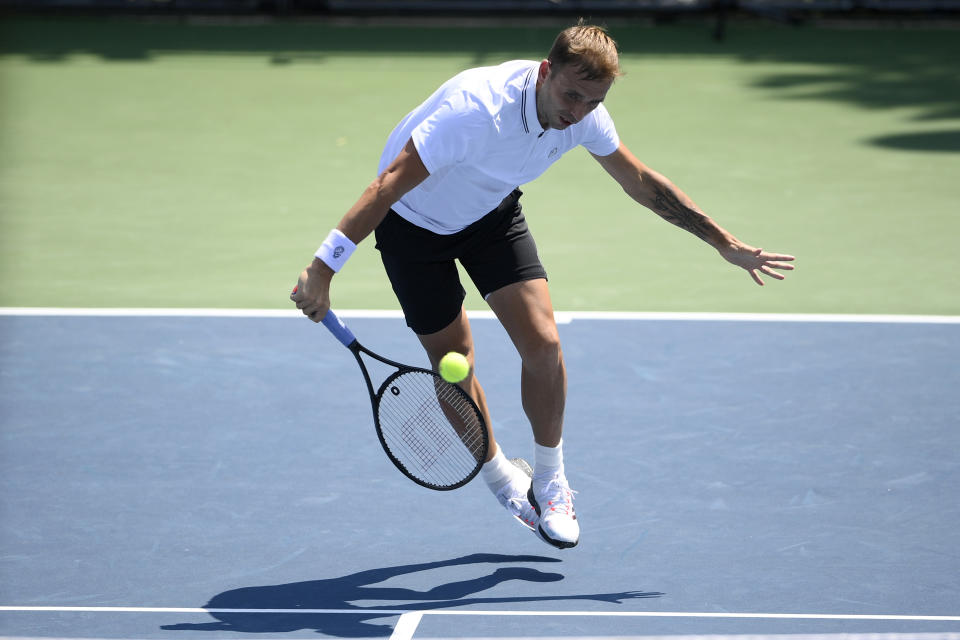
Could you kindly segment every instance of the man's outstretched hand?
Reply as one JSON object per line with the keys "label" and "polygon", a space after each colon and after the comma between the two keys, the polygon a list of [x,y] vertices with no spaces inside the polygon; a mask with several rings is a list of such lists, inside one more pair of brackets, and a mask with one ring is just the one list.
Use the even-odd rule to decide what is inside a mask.
{"label": "man's outstretched hand", "polygon": [[763,286],[764,282],[761,274],[780,280],[785,279],[785,275],[777,271],[794,271],[794,266],[788,263],[796,259],[791,255],[767,252],[762,249],[749,246],[742,243],[737,243],[718,250],[723,257],[729,262],[746,270],[757,284]]}

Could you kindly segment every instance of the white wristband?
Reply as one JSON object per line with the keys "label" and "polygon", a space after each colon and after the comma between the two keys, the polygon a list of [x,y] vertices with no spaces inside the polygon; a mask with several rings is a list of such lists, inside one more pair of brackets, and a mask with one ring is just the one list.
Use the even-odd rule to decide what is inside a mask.
{"label": "white wristband", "polygon": [[356,244],[351,241],[347,236],[337,229],[333,229],[329,234],[315,254],[315,257],[320,259],[331,268],[334,272],[338,272],[350,257],[356,248]]}

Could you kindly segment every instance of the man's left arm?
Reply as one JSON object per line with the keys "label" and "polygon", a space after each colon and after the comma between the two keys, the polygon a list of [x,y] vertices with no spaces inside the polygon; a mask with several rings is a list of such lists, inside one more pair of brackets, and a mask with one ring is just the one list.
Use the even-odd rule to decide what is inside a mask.
{"label": "man's left arm", "polygon": [[793,265],[787,263],[795,259],[791,255],[771,253],[743,243],[701,211],[693,201],[666,177],[652,170],[637,159],[621,141],[617,150],[606,156],[593,156],[604,169],[617,181],[628,195],[640,204],[648,208],[670,223],[688,231],[712,246],[729,262],[745,269],[757,284],[764,285],[762,274],[781,280],[786,276],[775,270],[794,270]]}

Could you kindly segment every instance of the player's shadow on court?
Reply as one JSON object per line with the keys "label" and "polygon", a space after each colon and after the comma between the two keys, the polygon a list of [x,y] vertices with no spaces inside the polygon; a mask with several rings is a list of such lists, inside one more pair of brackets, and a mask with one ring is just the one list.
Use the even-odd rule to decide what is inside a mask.
{"label": "player's shadow on court", "polygon": [[[468,597],[512,579],[539,584],[564,580],[564,575],[526,567],[499,567],[487,575],[470,579],[442,584],[426,590],[418,590],[401,587],[371,586],[398,576],[447,567],[482,564],[530,563],[553,563],[561,560],[547,557],[523,555],[475,554],[449,560],[367,570],[341,577],[277,585],[239,588],[216,595],[204,606],[217,621],[206,623],[185,623],[162,626],[164,630],[265,633],[277,633],[308,630],[339,637],[375,637],[392,635],[393,625],[372,624],[367,621],[397,615],[393,613],[381,613],[376,610],[430,610],[477,604],[497,604],[570,600],[591,600],[614,603],[629,599],[657,597],[662,593],[636,591],[564,596],[493,597]],[[353,613],[288,612],[296,609],[358,611]],[[365,607],[351,605],[352,601],[385,602],[391,603]],[[271,609],[288,611],[283,613],[266,611]]]}

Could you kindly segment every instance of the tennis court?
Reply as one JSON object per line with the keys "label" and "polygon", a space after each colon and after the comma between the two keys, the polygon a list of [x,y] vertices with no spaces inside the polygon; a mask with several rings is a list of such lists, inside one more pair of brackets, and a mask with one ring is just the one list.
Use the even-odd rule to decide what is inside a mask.
{"label": "tennis court", "polygon": [[[10,637],[186,638],[240,637],[251,633],[287,637],[401,637],[598,637],[879,634],[956,638],[960,633],[958,462],[958,324],[951,319],[899,322],[567,317],[561,327],[572,378],[567,431],[568,468],[584,533],[576,550],[556,551],[510,520],[480,483],[447,493],[431,492],[405,480],[384,457],[374,436],[365,392],[351,355],[323,330],[303,318],[136,315],[27,315],[2,315],[3,492],[1,634]],[[476,320],[479,374],[486,382],[500,441],[509,455],[529,456],[530,440],[517,397],[519,361],[495,320]],[[400,319],[351,317],[351,327],[378,348],[416,364],[422,360]]]}
{"label": "tennis court", "polygon": [[[960,43],[951,27],[801,28],[731,21],[723,44],[710,38],[712,25],[612,23],[627,71],[606,101],[622,136],[642,160],[673,178],[704,208],[745,240],[798,256],[797,271],[761,290],[691,238],[630,203],[586,154],[571,154],[525,191],[525,209],[550,277],[569,374],[566,459],[583,533],[578,548],[558,552],[512,521],[479,482],[445,494],[416,487],[391,466],[375,438],[366,391],[351,354],[324,330],[296,314],[286,299],[306,259],[371,178],[385,135],[405,112],[450,75],[469,66],[542,56],[558,27],[551,23],[462,26],[255,20],[10,18],[0,28],[0,637],[198,640],[220,638],[788,638],[792,640],[955,640],[960,637],[960,368],[960,296],[956,286],[960,147]],[[365,244],[335,281],[334,304],[364,344],[398,361],[424,365],[423,352],[400,318],[376,252]],[[519,396],[519,359],[497,321],[473,311],[478,363],[501,444],[509,456],[533,455]],[[585,227],[596,233],[591,252],[576,242]]]}

